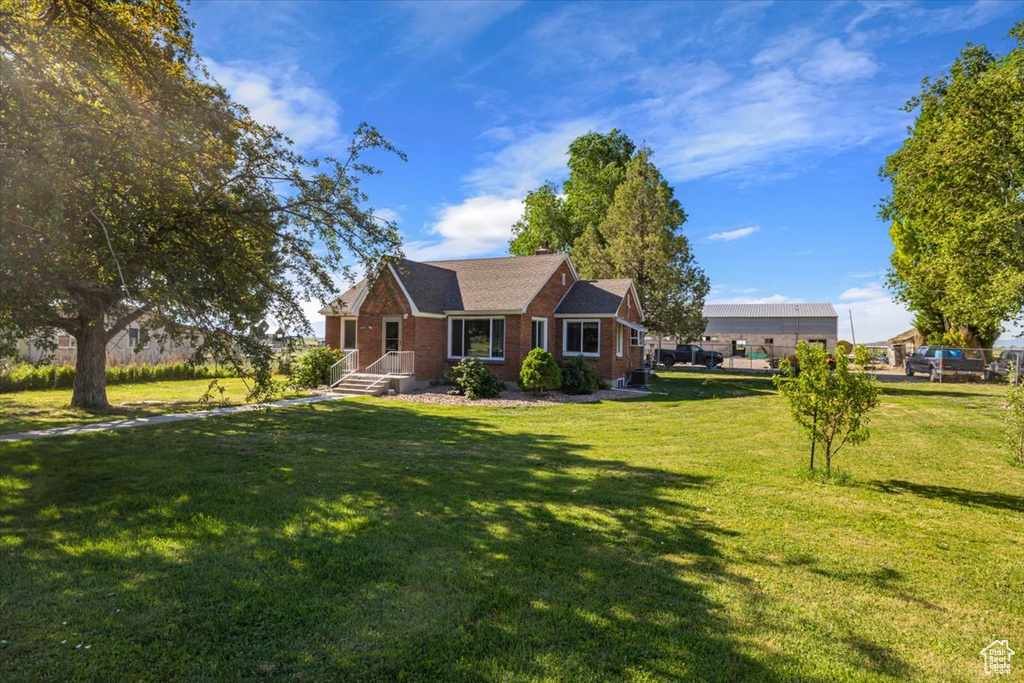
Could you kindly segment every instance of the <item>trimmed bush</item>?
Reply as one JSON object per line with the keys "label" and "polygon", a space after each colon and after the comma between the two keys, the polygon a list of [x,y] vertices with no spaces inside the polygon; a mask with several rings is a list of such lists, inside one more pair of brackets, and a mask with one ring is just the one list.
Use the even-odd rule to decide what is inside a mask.
{"label": "trimmed bush", "polygon": [[553,356],[548,352],[539,348],[535,348],[527,355],[522,364],[519,379],[519,385],[525,390],[539,392],[557,389],[562,385],[562,373]]}
{"label": "trimmed bush", "polygon": [[[202,365],[192,365],[183,362],[163,365],[137,365],[107,366],[106,371],[107,385],[142,382],[233,377],[237,374],[229,367],[213,367]],[[35,366],[25,363],[20,363],[0,374],[0,391],[12,391],[35,390],[73,387],[75,372],[73,365],[47,366]]]}
{"label": "trimmed bush", "polygon": [[568,394],[592,394],[598,389],[598,381],[593,366],[582,356],[576,356],[565,361],[562,366],[562,391]]}
{"label": "trimmed bush", "polygon": [[329,384],[330,380],[330,368],[342,358],[344,354],[340,350],[332,349],[328,347],[315,347],[302,355],[294,364],[295,371],[292,380],[299,387],[314,387]]}
{"label": "trimmed bush", "polygon": [[505,383],[496,376],[489,368],[476,358],[465,358],[444,376],[456,387],[448,393],[454,395],[463,395],[472,400],[498,397],[505,388]]}

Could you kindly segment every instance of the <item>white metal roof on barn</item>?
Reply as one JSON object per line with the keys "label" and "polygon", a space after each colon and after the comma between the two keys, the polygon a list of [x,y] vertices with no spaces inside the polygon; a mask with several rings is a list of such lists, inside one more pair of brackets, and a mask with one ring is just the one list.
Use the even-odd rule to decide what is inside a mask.
{"label": "white metal roof on barn", "polygon": [[813,318],[838,317],[834,307],[829,303],[774,303],[768,304],[708,304],[704,306],[703,313],[705,318]]}

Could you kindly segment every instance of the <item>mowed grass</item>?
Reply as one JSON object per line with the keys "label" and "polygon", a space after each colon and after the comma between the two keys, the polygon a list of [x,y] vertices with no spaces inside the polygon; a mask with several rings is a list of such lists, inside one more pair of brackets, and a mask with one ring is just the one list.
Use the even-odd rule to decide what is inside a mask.
{"label": "mowed grass", "polygon": [[[130,418],[137,418],[179,412],[189,412],[227,405],[245,404],[248,388],[241,378],[223,378],[216,381],[225,389],[223,395],[215,389],[209,403],[200,401],[210,384],[210,379],[185,380],[108,385],[107,392],[111,407],[109,411],[89,412],[70,407],[71,389],[36,390],[0,393],[0,433],[10,433]],[[306,393],[290,391],[282,394],[281,398],[301,396]]]}
{"label": "mowed grass", "polygon": [[852,479],[848,485],[825,484],[802,476],[806,446],[767,379],[677,373],[654,385],[666,395],[596,404],[519,408],[433,406],[386,399],[357,399],[169,425],[2,446],[0,529],[0,680],[299,680],[588,681],[975,680],[983,677],[980,650],[997,637],[1017,647],[1024,630],[1024,469],[1011,464],[1001,448],[999,388],[971,385],[887,385],[869,444],[840,452],[838,463]]}

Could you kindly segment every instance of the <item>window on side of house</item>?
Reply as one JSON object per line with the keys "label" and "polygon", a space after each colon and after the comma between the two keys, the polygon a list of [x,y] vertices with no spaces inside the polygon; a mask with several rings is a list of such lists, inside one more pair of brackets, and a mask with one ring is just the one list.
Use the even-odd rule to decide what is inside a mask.
{"label": "window on side of house", "polygon": [[823,348],[827,348],[827,342],[823,339],[809,339],[808,341],[809,345],[814,345],[818,344]]}
{"label": "window on side of house", "polygon": [[774,339],[772,338],[765,338],[763,343],[766,344],[774,344]]}
{"label": "window on side of house", "polygon": [[619,358],[623,355],[623,328],[624,326],[620,324],[616,324],[616,354]]}
{"label": "window on side of house", "polygon": [[342,349],[348,350],[357,349],[357,338],[356,334],[357,324],[357,319],[343,319],[343,330]]}
{"label": "window on side of house", "polygon": [[489,360],[504,360],[504,354],[505,318],[452,318],[449,322],[449,358],[455,358],[474,357]]}
{"label": "window on side of house", "polygon": [[600,322],[596,320],[581,320],[579,321],[568,321],[564,322],[563,339],[563,355],[575,355],[598,356],[600,349]]}
{"label": "window on side of house", "polygon": [[[142,332],[140,328],[128,328],[128,334],[129,348],[134,351],[139,348],[143,338]],[[147,337],[141,347],[143,349],[148,349],[150,346],[150,341]]]}
{"label": "window on side of house", "polygon": [[634,328],[630,328],[630,341],[629,343],[631,347],[642,347],[644,342],[643,335],[641,331]]}
{"label": "window on side of house", "polygon": [[538,348],[547,350],[548,344],[547,337],[548,339],[547,330],[548,327],[546,319],[536,319],[532,319],[531,349]]}

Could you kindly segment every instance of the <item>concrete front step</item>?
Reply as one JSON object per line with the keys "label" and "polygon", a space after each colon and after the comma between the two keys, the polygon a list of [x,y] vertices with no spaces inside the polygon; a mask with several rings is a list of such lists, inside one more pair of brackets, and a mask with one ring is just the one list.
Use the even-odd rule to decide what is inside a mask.
{"label": "concrete front step", "polygon": [[389,383],[384,375],[374,375],[360,374],[351,376],[340,383],[331,388],[332,392],[369,395],[379,395],[384,393],[389,387]]}

